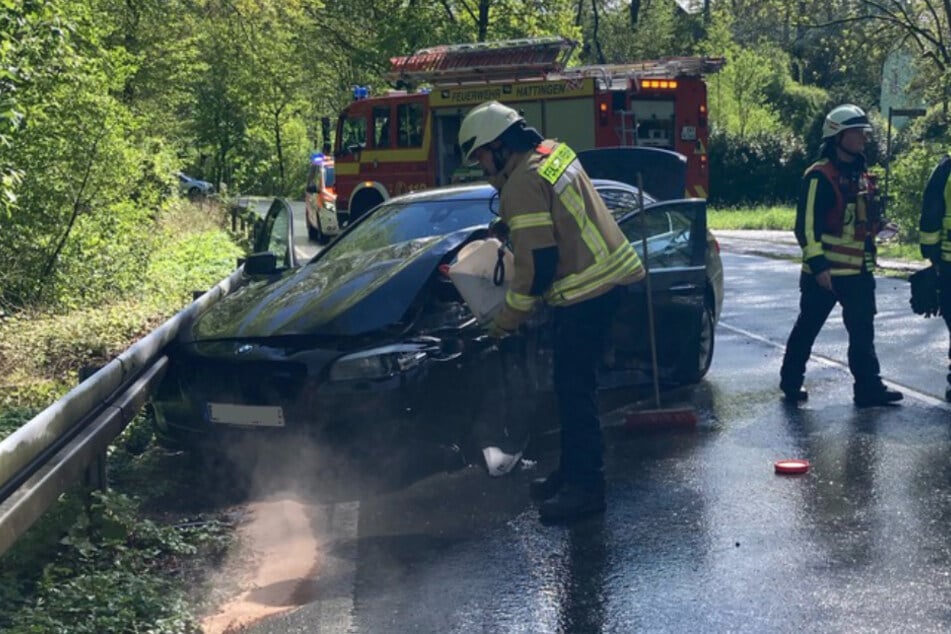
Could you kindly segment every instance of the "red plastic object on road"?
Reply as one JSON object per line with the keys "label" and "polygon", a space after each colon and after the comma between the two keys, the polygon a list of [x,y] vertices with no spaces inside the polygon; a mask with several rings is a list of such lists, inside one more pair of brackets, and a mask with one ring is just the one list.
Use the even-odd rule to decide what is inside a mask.
{"label": "red plastic object on road", "polygon": [[810,469],[810,464],[807,460],[801,459],[785,459],[774,462],[774,466],[776,474],[791,475],[797,475],[806,473]]}

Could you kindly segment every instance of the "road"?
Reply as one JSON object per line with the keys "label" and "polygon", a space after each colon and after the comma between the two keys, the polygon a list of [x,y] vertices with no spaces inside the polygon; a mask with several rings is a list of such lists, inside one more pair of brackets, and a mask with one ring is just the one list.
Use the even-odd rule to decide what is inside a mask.
{"label": "road", "polygon": [[[731,252],[725,239],[726,294],[712,370],[701,384],[663,396],[670,405],[690,403],[702,416],[697,429],[648,433],[624,431],[617,413],[607,415],[607,514],[566,527],[541,525],[526,493],[527,481],[555,465],[553,447],[539,456],[537,464],[500,479],[490,479],[476,468],[431,477],[393,493],[333,504],[307,503],[304,511],[315,545],[303,565],[308,573],[277,607],[289,611],[248,628],[247,632],[686,632],[799,632],[945,632],[951,629],[951,541],[951,446],[949,406],[942,402],[947,336],[942,322],[911,315],[905,281],[880,277],[877,342],[885,379],[907,393],[902,407],[857,410],[852,406],[844,333],[838,308],[820,337],[807,376],[810,400],[796,409],[780,402],[777,386],[783,343],[796,314],[798,266],[794,262]],[[803,476],[776,476],[773,461],[791,457],[809,459],[812,470]],[[266,586],[248,594],[251,601],[268,596]],[[307,490],[317,494],[321,484],[309,482]]]}

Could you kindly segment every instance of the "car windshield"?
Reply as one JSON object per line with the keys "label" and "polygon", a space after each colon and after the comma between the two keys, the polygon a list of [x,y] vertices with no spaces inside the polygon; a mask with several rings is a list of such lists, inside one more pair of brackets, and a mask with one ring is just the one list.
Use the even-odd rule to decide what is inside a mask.
{"label": "car windshield", "polygon": [[470,227],[486,227],[493,217],[489,207],[489,199],[446,200],[442,199],[428,199],[385,204],[375,210],[365,219],[340,238],[319,258],[323,261],[351,257],[355,254],[391,248],[398,245],[408,248],[408,253],[402,248],[398,249],[405,258],[433,242],[429,238],[437,238]]}

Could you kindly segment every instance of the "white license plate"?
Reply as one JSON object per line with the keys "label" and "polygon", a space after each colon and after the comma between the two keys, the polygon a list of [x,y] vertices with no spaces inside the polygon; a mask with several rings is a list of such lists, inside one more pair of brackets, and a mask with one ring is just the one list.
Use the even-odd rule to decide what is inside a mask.
{"label": "white license plate", "polygon": [[215,403],[207,403],[207,416],[209,421],[217,424],[259,427],[281,427],[285,426],[283,411],[280,406],[255,406]]}

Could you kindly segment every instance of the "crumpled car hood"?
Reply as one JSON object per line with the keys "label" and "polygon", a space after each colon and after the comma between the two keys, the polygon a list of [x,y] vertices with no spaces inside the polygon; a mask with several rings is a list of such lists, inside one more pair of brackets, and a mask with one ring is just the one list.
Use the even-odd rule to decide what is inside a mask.
{"label": "crumpled car hood", "polygon": [[253,338],[298,335],[349,337],[372,333],[396,324],[402,319],[443,258],[466,241],[474,229],[465,229],[448,235],[428,237],[375,250],[317,259],[300,268],[268,280],[254,280],[219,301],[196,321],[190,332],[190,341]]}

